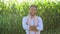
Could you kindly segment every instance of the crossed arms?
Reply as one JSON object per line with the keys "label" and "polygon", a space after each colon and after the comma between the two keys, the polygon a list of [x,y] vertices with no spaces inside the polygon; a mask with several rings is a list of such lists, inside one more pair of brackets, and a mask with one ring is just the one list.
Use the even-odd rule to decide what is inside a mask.
{"label": "crossed arms", "polygon": [[43,29],[43,24],[41,19],[39,17],[39,24],[38,25],[40,26],[36,27],[38,26],[30,26],[26,24],[26,22],[27,18],[25,16],[22,21],[22,23],[23,29],[28,30],[35,31],[39,31],[37,30],[42,31]]}

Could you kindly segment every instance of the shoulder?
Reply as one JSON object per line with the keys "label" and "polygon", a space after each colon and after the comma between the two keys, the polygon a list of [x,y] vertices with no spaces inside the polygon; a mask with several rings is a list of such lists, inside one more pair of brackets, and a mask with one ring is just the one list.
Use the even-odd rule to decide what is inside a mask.
{"label": "shoulder", "polygon": [[38,17],[38,20],[41,24],[42,22],[42,18],[40,17]]}
{"label": "shoulder", "polygon": [[42,18],[38,16],[37,17],[37,18],[42,20]]}
{"label": "shoulder", "polygon": [[26,16],[24,17],[23,18],[23,19],[27,19],[27,16]]}

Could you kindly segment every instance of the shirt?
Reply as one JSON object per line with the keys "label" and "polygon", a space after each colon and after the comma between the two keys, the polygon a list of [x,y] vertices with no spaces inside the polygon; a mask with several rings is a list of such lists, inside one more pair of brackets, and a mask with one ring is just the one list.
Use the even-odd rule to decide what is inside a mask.
{"label": "shirt", "polygon": [[[43,29],[43,23],[41,17],[38,17],[37,15],[38,22],[38,26],[36,27],[38,31],[37,32],[31,31],[29,31],[29,25],[26,24],[28,17],[23,17],[22,24],[23,28],[26,32],[26,34],[40,34],[40,31],[44,30]],[[31,24],[33,27],[34,23],[34,17],[33,19],[32,17],[30,25]]]}

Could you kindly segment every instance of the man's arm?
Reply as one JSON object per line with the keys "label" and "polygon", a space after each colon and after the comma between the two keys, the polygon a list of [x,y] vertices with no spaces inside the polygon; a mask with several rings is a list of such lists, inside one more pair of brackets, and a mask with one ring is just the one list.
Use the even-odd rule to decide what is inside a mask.
{"label": "man's arm", "polygon": [[43,23],[41,18],[39,16],[39,23],[37,29],[37,30],[42,31],[43,29]]}
{"label": "man's arm", "polygon": [[26,21],[26,19],[28,18],[24,17],[22,21],[22,23],[23,29],[28,30],[29,30],[29,25],[26,24],[27,19]]}

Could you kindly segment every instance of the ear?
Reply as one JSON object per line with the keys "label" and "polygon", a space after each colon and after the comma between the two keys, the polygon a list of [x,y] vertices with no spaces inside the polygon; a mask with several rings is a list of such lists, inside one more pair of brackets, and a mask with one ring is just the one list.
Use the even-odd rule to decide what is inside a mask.
{"label": "ear", "polygon": [[37,14],[37,11],[34,13]]}
{"label": "ear", "polygon": [[30,11],[27,12],[30,14]]}
{"label": "ear", "polygon": [[36,12],[37,14],[37,11]]}

